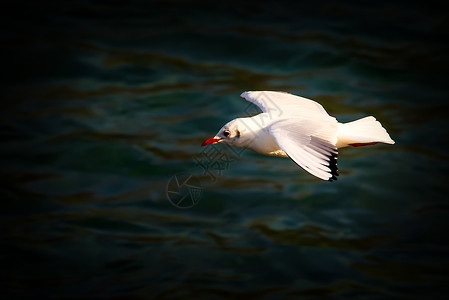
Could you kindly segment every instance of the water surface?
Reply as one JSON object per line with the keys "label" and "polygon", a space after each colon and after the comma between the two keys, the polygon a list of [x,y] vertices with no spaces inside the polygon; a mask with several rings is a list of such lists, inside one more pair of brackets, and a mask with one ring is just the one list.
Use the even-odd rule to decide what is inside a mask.
{"label": "water surface", "polygon": [[[209,299],[234,298],[275,299],[341,299],[438,298],[446,294],[449,268],[447,231],[449,215],[447,188],[449,181],[447,81],[447,17],[438,2],[424,4],[377,1],[365,6],[352,1],[330,3],[284,1],[269,5],[258,2],[232,3],[117,1],[65,1],[58,4],[18,2],[2,13],[3,106],[1,123],[2,193],[1,227],[3,294],[49,298],[108,298]],[[387,129],[397,144],[340,150],[339,162],[340,180],[330,183],[314,178],[287,159],[268,157],[249,152],[217,147],[231,159],[209,176],[197,163],[202,154],[201,142],[215,134],[226,121],[258,111],[238,96],[245,90],[281,90],[315,99],[342,122],[373,114]],[[174,206],[167,200],[167,187],[173,175],[182,173],[201,175],[201,200],[188,210]]]}

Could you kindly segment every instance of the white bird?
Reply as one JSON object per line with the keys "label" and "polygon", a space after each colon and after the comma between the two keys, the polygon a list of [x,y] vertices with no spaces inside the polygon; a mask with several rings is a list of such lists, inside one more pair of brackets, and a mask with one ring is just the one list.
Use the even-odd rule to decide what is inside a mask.
{"label": "white bird", "polygon": [[247,148],[259,153],[272,156],[289,157],[297,164],[311,174],[321,179],[332,181],[338,179],[337,164],[338,148],[349,146],[359,146],[372,145],[379,142],[389,144],[395,143],[384,128],[372,115],[349,123],[339,123],[334,117],[330,116],[320,104],[312,100],[282,92],[264,91],[249,91],[241,94],[241,97],[261,108],[262,113],[250,117],[234,119],[223,126],[215,136],[205,141],[202,146],[218,143],[222,143],[243,148]]}

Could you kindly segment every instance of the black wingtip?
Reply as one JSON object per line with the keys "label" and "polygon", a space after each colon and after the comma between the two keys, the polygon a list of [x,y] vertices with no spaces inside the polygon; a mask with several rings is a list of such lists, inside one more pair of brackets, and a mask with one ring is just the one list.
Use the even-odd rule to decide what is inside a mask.
{"label": "black wingtip", "polygon": [[339,176],[337,164],[338,155],[338,151],[337,153],[331,153],[329,156],[329,164],[328,166],[331,171],[331,173],[332,177],[327,181],[333,182],[331,181],[335,181],[339,178],[336,177]]}

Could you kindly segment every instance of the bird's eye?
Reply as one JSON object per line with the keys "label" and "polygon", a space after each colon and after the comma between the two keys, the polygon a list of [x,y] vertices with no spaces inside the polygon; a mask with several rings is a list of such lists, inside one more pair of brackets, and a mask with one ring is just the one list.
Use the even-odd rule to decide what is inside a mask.
{"label": "bird's eye", "polygon": [[223,133],[224,136],[227,137],[230,135],[230,131],[229,130],[225,130]]}

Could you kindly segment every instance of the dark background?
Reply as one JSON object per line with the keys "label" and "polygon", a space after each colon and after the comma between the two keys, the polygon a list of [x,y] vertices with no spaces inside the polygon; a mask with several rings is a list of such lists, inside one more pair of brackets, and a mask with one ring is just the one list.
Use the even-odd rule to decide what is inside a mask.
{"label": "dark background", "polygon": [[[1,122],[1,267],[2,298],[191,299],[249,298],[260,299],[300,298],[311,299],[444,299],[448,290],[449,159],[448,152],[448,16],[442,1],[374,1],[362,4],[358,1],[205,2],[201,1],[2,1],[1,14],[2,117]],[[247,151],[240,152],[220,171],[212,169],[213,179],[196,163],[204,154],[201,142],[214,135],[225,122],[257,110],[238,97],[244,90],[281,90],[315,99],[342,122],[373,114],[385,127],[397,144],[341,150],[339,158],[340,179],[332,183],[317,180],[287,159],[266,157]],[[201,199],[193,208],[181,209],[167,201],[167,183],[179,172],[201,175]],[[218,148],[221,153],[236,155],[230,149]]]}

